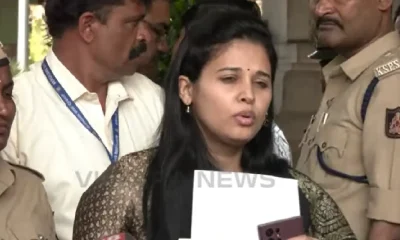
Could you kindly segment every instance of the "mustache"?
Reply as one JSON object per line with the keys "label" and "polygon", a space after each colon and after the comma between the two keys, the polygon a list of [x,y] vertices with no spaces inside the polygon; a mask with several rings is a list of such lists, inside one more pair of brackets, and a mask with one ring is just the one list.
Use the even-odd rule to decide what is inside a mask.
{"label": "mustache", "polygon": [[140,41],[138,45],[136,47],[132,48],[130,52],[129,53],[129,60],[132,60],[138,57],[143,53],[146,52],[147,48],[146,42],[143,40],[141,41]]}
{"label": "mustache", "polygon": [[316,26],[317,28],[322,24],[326,23],[333,24],[337,26],[342,29],[343,29],[343,25],[337,20],[333,18],[327,17],[321,17],[319,18],[318,18],[316,22]]}

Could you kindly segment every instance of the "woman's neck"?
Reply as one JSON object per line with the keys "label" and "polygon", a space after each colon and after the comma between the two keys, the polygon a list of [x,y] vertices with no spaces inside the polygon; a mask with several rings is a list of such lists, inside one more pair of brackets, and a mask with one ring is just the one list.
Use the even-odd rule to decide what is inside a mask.
{"label": "woman's neck", "polygon": [[215,134],[208,130],[208,128],[204,126],[201,122],[197,121],[199,129],[203,136],[205,143],[210,154],[211,159],[210,160],[213,165],[218,169],[229,172],[239,172],[243,171],[241,164],[242,154],[244,145],[239,145],[231,144],[221,141]]}
{"label": "woman's neck", "polygon": [[208,146],[209,151],[211,155],[213,164],[219,169],[229,172],[240,172],[243,170],[241,166],[241,161],[243,148],[228,146],[226,145],[221,143],[219,144],[214,142],[213,144],[207,144]]}

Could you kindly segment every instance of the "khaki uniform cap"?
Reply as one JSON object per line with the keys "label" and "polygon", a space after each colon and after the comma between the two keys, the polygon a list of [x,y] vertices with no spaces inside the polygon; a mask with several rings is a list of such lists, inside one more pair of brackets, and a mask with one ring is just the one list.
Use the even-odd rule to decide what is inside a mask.
{"label": "khaki uniform cap", "polygon": [[2,48],[3,46],[1,42],[0,43],[0,67],[9,66],[9,60],[6,54]]}
{"label": "khaki uniform cap", "polygon": [[0,59],[7,58],[7,56],[4,51],[0,48]]}
{"label": "khaki uniform cap", "polygon": [[0,59],[7,58],[7,56],[3,50],[3,45],[0,41]]}

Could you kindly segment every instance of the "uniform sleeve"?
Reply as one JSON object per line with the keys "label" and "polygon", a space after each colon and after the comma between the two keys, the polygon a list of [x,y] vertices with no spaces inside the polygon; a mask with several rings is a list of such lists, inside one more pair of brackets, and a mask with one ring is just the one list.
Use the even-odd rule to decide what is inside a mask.
{"label": "uniform sleeve", "polygon": [[363,128],[363,155],[364,165],[369,183],[369,188],[368,209],[367,216],[371,219],[380,220],[400,224],[400,127],[400,72],[396,74],[380,79],[374,92],[367,110],[367,113]]}
{"label": "uniform sleeve", "polygon": [[9,162],[21,165],[26,165],[26,160],[24,157],[20,157],[19,150],[19,133],[19,120],[18,110],[15,117],[10,132],[10,134],[7,145],[0,153],[0,157],[5,160]]}
{"label": "uniform sleeve", "polygon": [[47,234],[46,235],[45,239],[52,240],[56,240],[56,234],[54,220],[53,216],[53,212],[50,205],[47,194],[44,187],[41,182],[38,181],[38,199],[35,210],[35,214],[37,217],[35,224],[41,224],[40,229],[43,229],[43,233]]}
{"label": "uniform sleeve", "polygon": [[128,182],[123,176],[123,174],[119,174],[117,170],[109,174],[109,173],[114,166],[110,166],[94,183],[82,196],[78,205],[76,212],[73,231],[73,240],[84,240],[101,239],[105,237],[124,232],[129,233],[136,239],[138,234],[132,231],[134,214],[134,205],[131,199],[134,186],[126,183]]}

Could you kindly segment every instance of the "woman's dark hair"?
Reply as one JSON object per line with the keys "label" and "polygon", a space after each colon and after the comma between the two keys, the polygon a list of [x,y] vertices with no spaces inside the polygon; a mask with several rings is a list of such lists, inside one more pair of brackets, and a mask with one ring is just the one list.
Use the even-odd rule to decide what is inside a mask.
{"label": "woman's dark hair", "polygon": [[[205,64],[214,58],[233,40],[241,39],[262,45],[268,55],[271,66],[273,80],[277,65],[277,57],[268,27],[261,19],[245,11],[237,10],[204,16],[198,26],[194,26],[186,33],[172,62],[166,77],[165,86],[165,112],[160,130],[161,132],[159,146],[148,167],[144,189],[143,202],[144,226],[148,240],[176,240],[182,237],[190,238],[192,205],[192,194],[194,170],[218,170],[210,161],[211,157],[207,149],[206,143],[196,122],[191,114],[186,113],[186,107],[181,101],[179,95],[178,78],[181,74],[186,76],[193,82],[197,81]],[[245,145],[241,161],[241,166],[245,172],[279,175],[285,173],[288,168],[287,162],[277,158],[273,153],[272,128],[270,124],[263,127],[249,143]],[[269,123],[273,120],[272,102],[268,114]]]}
{"label": "woman's dark hair", "polygon": [[192,22],[198,18],[201,18],[201,16],[210,14],[210,12],[214,12],[214,14],[217,12],[228,12],[234,10],[241,10],[250,12],[256,16],[261,18],[261,11],[258,5],[255,1],[243,0],[202,0],[197,2],[197,4],[193,6],[183,15],[181,19],[181,23],[184,28],[188,28]]}

